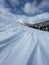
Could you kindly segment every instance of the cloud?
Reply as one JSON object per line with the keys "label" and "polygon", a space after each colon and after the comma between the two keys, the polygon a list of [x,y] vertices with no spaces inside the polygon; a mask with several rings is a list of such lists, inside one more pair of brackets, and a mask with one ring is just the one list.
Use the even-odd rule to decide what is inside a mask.
{"label": "cloud", "polygon": [[5,0],[0,0],[0,5],[1,3],[4,4],[5,2]]}
{"label": "cloud", "polygon": [[15,18],[16,21],[23,24],[28,23],[33,24],[42,22],[47,21],[49,20],[49,13],[43,13],[32,17],[30,16],[21,15],[17,15]]}
{"label": "cloud", "polygon": [[44,0],[40,3],[39,8],[49,8],[49,0]]}
{"label": "cloud", "polygon": [[47,21],[49,20],[49,13],[43,13],[32,17],[28,16],[18,16],[18,18],[19,22],[24,24],[27,23],[33,24],[42,22]]}
{"label": "cloud", "polygon": [[0,0],[0,4],[5,5],[3,6],[8,5],[14,7],[17,5],[19,5],[20,1],[19,3],[20,0]]}
{"label": "cloud", "polygon": [[20,1],[19,3],[19,0],[10,0],[11,5],[14,6],[19,5]]}
{"label": "cloud", "polygon": [[42,22],[47,21],[49,20],[49,13],[43,13],[38,15],[37,15],[33,17],[29,17],[28,19],[29,23],[33,24]]}
{"label": "cloud", "polygon": [[[2,7],[6,6],[6,7],[9,11],[16,13],[16,14],[28,14],[28,15],[36,15],[36,14],[41,14],[41,13],[45,12],[46,9],[49,8],[49,0],[42,0],[40,4],[39,5],[37,0],[34,0],[32,2],[29,2],[30,0],[27,0],[27,1],[25,0],[23,1],[23,0],[6,0],[7,2],[5,2],[5,0],[0,0],[0,7],[1,7],[1,4],[5,4]],[[9,4],[6,3],[8,2]],[[22,5],[24,5],[22,6]],[[25,6],[23,7],[23,6]]]}
{"label": "cloud", "polygon": [[30,14],[41,13],[42,12],[39,8],[34,5],[33,5],[30,3],[26,3],[23,9],[25,13]]}
{"label": "cloud", "polygon": [[15,23],[13,22],[24,23],[22,24],[27,23],[33,24],[46,21],[49,20],[49,13],[44,13],[34,16],[30,17],[32,16],[20,15],[15,15],[8,11],[9,10],[3,7],[0,7],[0,18],[1,18],[8,22],[12,22]]}
{"label": "cloud", "polygon": [[49,8],[49,0],[44,0],[38,5],[36,4],[38,4],[36,0],[34,0],[34,1],[30,3],[31,2],[27,2],[22,9],[23,9],[24,12],[28,14],[34,14],[39,13],[43,13],[45,8]]}

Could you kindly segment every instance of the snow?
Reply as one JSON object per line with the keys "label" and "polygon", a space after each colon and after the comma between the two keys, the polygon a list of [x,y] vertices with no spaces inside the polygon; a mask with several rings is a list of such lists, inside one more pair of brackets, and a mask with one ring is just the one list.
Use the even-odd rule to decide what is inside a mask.
{"label": "snow", "polygon": [[[13,14],[12,14],[5,9],[4,11],[4,7],[3,9],[2,7],[0,11],[2,12],[0,15],[0,65],[49,65],[49,32],[37,30],[37,29],[30,28],[26,26],[20,24],[17,20],[17,16],[16,16]],[[21,19],[20,17],[22,16],[18,17],[18,18],[20,22],[21,22],[20,18]],[[22,19],[26,21],[25,22],[28,20],[24,19]]]}

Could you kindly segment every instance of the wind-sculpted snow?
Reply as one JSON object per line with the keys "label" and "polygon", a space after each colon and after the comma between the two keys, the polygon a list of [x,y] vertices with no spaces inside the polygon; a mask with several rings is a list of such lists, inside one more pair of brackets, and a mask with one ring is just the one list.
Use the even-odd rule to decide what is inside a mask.
{"label": "wind-sculpted snow", "polygon": [[[23,64],[26,65],[27,62],[30,55],[32,53],[33,49],[36,45],[37,44],[37,38],[35,37],[36,34],[35,32],[34,34],[31,32],[31,29],[28,29],[27,27],[21,25],[16,23],[15,24],[11,24],[11,25],[8,24],[7,26],[7,22],[4,23],[3,21],[1,26],[0,26],[0,28],[2,27],[4,31],[2,31],[2,29],[0,30],[0,65],[5,65],[6,64],[6,65],[15,65],[16,64],[16,65],[19,65],[20,64],[20,65],[23,65]],[[4,25],[8,29],[4,29]],[[32,44],[32,40],[34,44]],[[34,36],[32,37],[32,35]],[[32,47],[32,45],[34,46]],[[7,27],[8,26],[8,28]],[[34,39],[36,39],[34,40]],[[9,27],[10,26],[10,27]],[[33,38],[34,37],[34,38]],[[36,41],[35,41],[36,40]]]}
{"label": "wind-sculpted snow", "polygon": [[49,35],[48,37],[49,33],[49,32],[42,31],[30,28],[26,26],[24,26],[18,23],[11,24],[6,21],[4,23],[3,19],[1,19],[0,24],[1,24],[0,27],[0,65],[49,65]]}
{"label": "wind-sculpted snow", "polygon": [[27,19],[25,16],[24,19],[21,19],[21,15],[19,18],[19,15],[17,16],[9,12],[8,9],[1,7],[0,8],[0,65],[49,65],[49,32],[37,30],[32,28],[30,28],[26,26],[20,24],[20,22],[25,22],[23,21],[27,22],[26,18]]}

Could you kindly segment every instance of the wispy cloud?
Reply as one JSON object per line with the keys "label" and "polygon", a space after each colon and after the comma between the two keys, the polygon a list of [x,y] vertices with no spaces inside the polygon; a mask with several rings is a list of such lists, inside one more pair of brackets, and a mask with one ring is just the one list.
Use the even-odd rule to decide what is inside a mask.
{"label": "wispy cloud", "polygon": [[30,14],[43,13],[44,11],[44,9],[49,8],[49,0],[44,0],[38,5],[37,6],[37,1],[35,0],[31,3],[29,2],[24,5],[24,8],[21,9],[23,9],[25,13]]}
{"label": "wispy cloud", "polygon": [[32,17],[24,15],[15,15],[11,13],[5,8],[3,7],[4,8],[0,7],[0,20],[2,18],[7,21],[9,22],[13,22],[14,24],[14,22],[25,23],[32,23],[30,24],[42,22],[49,20],[49,13],[43,13]]}
{"label": "wispy cloud", "polygon": [[33,5],[33,3],[27,3],[23,6],[25,7],[21,9],[23,9],[25,13],[30,14],[34,14],[43,12],[43,11],[39,9],[36,5]]}
{"label": "wispy cloud", "polygon": [[43,0],[38,7],[41,8],[49,8],[49,0]]}
{"label": "wispy cloud", "polygon": [[[6,3],[5,2],[5,0],[2,0],[0,0],[0,4],[4,3],[8,5],[7,7],[9,6],[9,8],[7,8],[9,10],[16,13],[23,14],[21,13],[31,15],[37,14],[41,13],[40,14],[45,12],[46,9],[49,9],[49,0],[42,0],[40,3],[40,5],[37,0],[33,0],[31,3],[30,0],[23,0],[25,1],[21,0],[6,0],[8,2],[9,4]],[[23,6],[22,7],[22,5],[23,5]],[[12,8],[13,8],[13,9],[12,10]],[[19,10],[19,8],[20,8],[20,9]]]}
{"label": "wispy cloud", "polygon": [[29,17],[28,19],[29,23],[33,24],[41,22],[48,21],[49,19],[49,13],[43,13],[38,15],[37,15],[33,17]]}
{"label": "wispy cloud", "polygon": [[19,5],[20,1],[19,3],[19,0],[10,0],[10,4],[13,6]]}

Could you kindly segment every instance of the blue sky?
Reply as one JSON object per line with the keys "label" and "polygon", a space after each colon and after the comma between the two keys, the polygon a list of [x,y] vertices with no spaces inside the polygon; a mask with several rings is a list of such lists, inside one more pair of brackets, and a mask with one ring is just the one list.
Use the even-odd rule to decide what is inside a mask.
{"label": "blue sky", "polygon": [[5,0],[6,4],[6,7],[8,7],[12,13],[23,15],[33,16],[39,14],[47,12],[49,12],[49,0]]}

